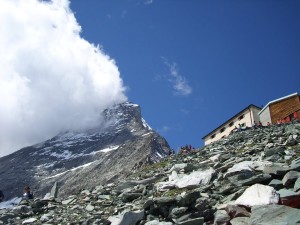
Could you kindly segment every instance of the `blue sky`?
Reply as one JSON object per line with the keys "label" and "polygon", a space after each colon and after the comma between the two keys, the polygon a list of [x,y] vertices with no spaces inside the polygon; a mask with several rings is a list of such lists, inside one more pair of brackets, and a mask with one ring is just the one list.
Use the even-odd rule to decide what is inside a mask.
{"label": "blue sky", "polygon": [[84,1],[71,1],[70,7],[82,29],[81,35],[90,42],[100,45],[104,52],[114,59],[119,69],[124,83],[128,89],[126,93],[130,101],[139,104],[142,108],[142,113],[149,125],[167,139],[172,148],[177,149],[184,144],[191,144],[196,147],[202,146],[203,142],[201,138],[213,129],[250,104],[261,106],[272,100],[300,91],[300,1],[259,0],[255,1],[209,1],[187,0],[154,0],[150,1],[124,0],[115,1],[107,0],[86,0]]}

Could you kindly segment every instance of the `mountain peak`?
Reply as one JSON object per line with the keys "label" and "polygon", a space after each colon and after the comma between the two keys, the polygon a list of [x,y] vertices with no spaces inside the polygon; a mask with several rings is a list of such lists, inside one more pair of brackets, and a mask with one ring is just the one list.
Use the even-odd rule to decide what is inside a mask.
{"label": "mountain peak", "polygon": [[86,186],[87,181],[92,186],[103,184],[110,181],[127,176],[135,169],[147,164],[160,161],[164,157],[169,154],[171,150],[166,140],[153,130],[151,128],[141,116],[141,109],[139,105],[128,102],[124,102],[113,106],[105,110],[102,114],[104,122],[88,130],[72,131],[63,132],[48,140],[22,149],[10,155],[0,158],[0,171],[7,171],[0,174],[0,179],[4,181],[1,189],[5,192],[7,197],[12,197],[22,193],[23,186],[28,185],[37,190],[36,194],[41,195],[45,194],[51,185],[56,182],[65,187],[60,193],[63,195],[69,194]]}

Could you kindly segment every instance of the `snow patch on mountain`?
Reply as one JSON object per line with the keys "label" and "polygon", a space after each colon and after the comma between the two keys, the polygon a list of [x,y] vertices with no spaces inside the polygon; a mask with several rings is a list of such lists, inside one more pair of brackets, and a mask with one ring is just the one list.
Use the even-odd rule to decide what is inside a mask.
{"label": "snow patch on mountain", "polygon": [[145,128],[149,130],[153,130],[152,129],[143,118],[141,119],[144,127]]}

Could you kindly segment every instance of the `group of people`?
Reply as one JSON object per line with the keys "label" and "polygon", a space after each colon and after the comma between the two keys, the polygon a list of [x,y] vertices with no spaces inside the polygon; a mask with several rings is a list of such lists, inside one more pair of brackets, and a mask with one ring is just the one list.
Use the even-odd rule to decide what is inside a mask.
{"label": "group of people", "polygon": [[179,153],[182,154],[188,154],[196,149],[194,147],[190,145],[185,145],[187,146],[181,146]]}
{"label": "group of people", "polygon": [[[254,129],[259,128],[263,126],[261,121],[258,122],[258,124],[255,120],[252,126]],[[271,124],[268,122],[267,126],[268,126]]]}
{"label": "group of people", "polygon": [[[29,186],[25,186],[24,188],[23,195],[22,199],[25,200],[33,199],[34,197],[32,192],[31,191]],[[1,203],[4,199],[4,196],[3,191],[0,190],[0,201]]]}

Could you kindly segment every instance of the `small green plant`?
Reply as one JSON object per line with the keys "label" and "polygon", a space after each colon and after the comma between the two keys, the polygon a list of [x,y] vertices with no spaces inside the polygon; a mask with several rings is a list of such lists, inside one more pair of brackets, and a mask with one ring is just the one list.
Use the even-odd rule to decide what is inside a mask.
{"label": "small green plant", "polygon": [[175,196],[179,195],[184,192],[188,192],[190,191],[186,188],[181,189],[175,188],[173,189],[171,189],[163,193],[162,196],[168,197]]}

